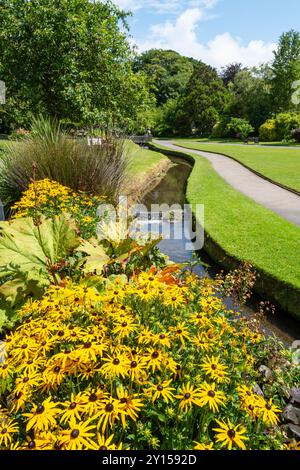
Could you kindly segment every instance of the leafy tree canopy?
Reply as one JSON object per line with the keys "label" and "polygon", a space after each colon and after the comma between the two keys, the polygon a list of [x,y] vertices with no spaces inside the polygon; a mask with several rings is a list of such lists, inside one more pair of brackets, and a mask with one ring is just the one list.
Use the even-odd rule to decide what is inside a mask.
{"label": "leafy tree canopy", "polygon": [[149,99],[146,77],[141,73],[133,73],[132,68],[133,52],[127,39],[126,29],[120,27],[120,22],[126,26],[126,15],[109,1],[104,2],[84,0],[2,0],[0,7],[0,78],[6,82],[7,90],[7,102],[4,119],[26,126],[34,114],[46,113],[59,118],[94,125],[114,125],[127,123],[134,119],[141,106],[147,106]]}

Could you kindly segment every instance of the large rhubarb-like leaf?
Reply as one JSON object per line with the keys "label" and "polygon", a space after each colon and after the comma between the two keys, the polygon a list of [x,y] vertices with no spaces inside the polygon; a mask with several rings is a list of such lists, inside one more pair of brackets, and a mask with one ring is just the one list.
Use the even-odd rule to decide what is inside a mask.
{"label": "large rhubarb-like leaf", "polygon": [[76,233],[74,224],[64,213],[51,219],[41,218],[38,225],[35,225],[33,219],[29,218],[16,219],[9,222],[0,222],[0,278],[4,279],[4,283],[0,286],[0,294],[11,299],[12,303],[16,300],[18,293],[24,292],[25,295],[31,292],[44,287],[51,282],[58,279],[56,272],[58,264],[68,256],[80,243],[80,239]]}

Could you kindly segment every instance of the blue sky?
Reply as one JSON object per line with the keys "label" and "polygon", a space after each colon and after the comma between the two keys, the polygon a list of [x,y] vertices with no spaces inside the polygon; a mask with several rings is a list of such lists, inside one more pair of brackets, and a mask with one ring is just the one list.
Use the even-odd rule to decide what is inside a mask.
{"label": "blue sky", "polygon": [[114,0],[122,9],[133,11],[133,17],[129,20],[133,41],[141,51],[154,47],[168,48],[176,50],[182,54],[200,59],[216,67],[220,67],[230,62],[239,61],[249,66],[254,66],[271,59],[279,37],[282,32],[291,29],[299,29],[300,9],[300,0],[149,0]]}

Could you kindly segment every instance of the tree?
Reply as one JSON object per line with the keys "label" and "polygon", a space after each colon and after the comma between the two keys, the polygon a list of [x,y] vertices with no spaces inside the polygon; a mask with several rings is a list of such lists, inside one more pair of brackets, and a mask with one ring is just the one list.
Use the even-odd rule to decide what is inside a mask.
{"label": "tree", "polygon": [[236,118],[231,118],[231,119],[227,126],[228,130],[234,138],[235,137],[239,137],[242,139],[246,139],[249,135],[251,133],[255,130],[254,129],[246,119]]}
{"label": "tree", "polygon": [[222,68],[221,77],[223,81],[224,86],[227,87],[230,83],[234,83],[236,75],[243,70],[246,70],[242,65],[241,63],[232,63]]}
{"label": "tree", "polygon": [[164,104],[170,99],[177,99],[182,95],[189,80],[193,72],[193,66],[197,61],[180,55],[179,53],[169,50],[152,49],[140,55],[135,62],[134,67],[135,71],[143,71],[148,76],[151,83],[151,90],[156,98],[158,107]]}
{"label": "tree", "polygon": [[234,81],[230,84],[229,89],[231,93],[231,97],[225,113],[229,117],[233,116],[248,120],[257,132],[259,128],[270,116],[272,109],[272,104],[270,92],[270,86],[268,82],[269,70],[266,66],[259,68],[255,68],[248,70],[244,69],[236,74]]}
{"label": "tree", "polygon": [[273,76],[271,81],[273,105],[274,112],[278,112],[296,109],[292,102],[292,97],[293,91],[292,86],[294,82],[300,79],[300,33],[293,30],[282,34],[279,41],[279,45],[277,51],[274,52],[274,60],[272,64],[272,68]]}
{"label": "tree", "polygon": [[126,32],[121,31],[120,22],[125,23],[126,15],[110,2],[91,2],[87,0],[2,0],[0,10],[0,78],[6,82],[7,96],[6,115],[2,118],[16,124],[27,125],[33,115],[40,113],[49,114],[57,118],[93,125],[112,126],[125,125],[134,120],[141,106],[147,106],[149,99],[146,77],[141,73],[134,73],[132,69],[133,52],[127,39]]}
{"label": "tree", "polygon": [[179,104],[177,116],[177,124],[178,132],[187,135],[191,134],[192,128],[200,135],[210,135],[214,126],[218,120],[221,113],[228,99],[228,93],[224,86],[215,69],[199,61],[194,67],[194,72],[186,88],[185,95],[179,100]]}

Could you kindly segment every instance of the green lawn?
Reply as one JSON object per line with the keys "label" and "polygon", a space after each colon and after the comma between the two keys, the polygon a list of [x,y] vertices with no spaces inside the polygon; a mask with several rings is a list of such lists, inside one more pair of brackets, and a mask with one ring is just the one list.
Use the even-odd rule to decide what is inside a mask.
{"label": "green lawn", "polygon": [[266,146],[261,147],[253,146],[240,146],[216,144],[206,144],[198,141],[186,139],[172,139],[178,145],[193,149],[201,150],[220,153],[233,157],[267,177],[290,188],[300,191],[300,150],[294,149],[269,148]]}
{"label": "green lawn", "polygon": [[168,163],[169,159],[164,155],[160,153],[145,149],[140,148],[139,146],[131,142],[128,142],[128,151],[129,163],[127,173],[129,180],[136,176],[147,173],[152,170],[156,166],[161,164],[164,162]]}
{"label": "green lawn", "polygon": [[190,153],[196,162],[187,186],[187,197],[190,203],[194,205],[200,203],[205,205],[205,229],[212,239],[230,255],[242,261],[248,261],[261,271],[285,283],[289,283],[295,288],[300,289],[300,229],[269,210],[259,205],[230,186],[215,172],[210,162],[203,157]]}

